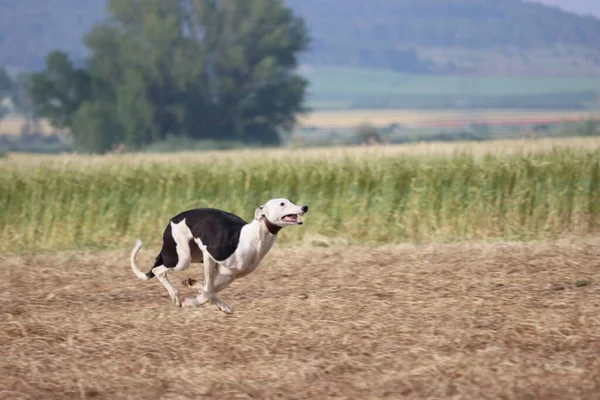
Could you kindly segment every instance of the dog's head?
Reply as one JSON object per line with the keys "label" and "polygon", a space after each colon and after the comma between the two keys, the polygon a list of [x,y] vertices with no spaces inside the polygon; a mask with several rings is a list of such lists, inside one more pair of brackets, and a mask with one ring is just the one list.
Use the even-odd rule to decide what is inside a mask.
{"label": "dog's head", "polygon": [[303,222],[301,217],[308,212],[308,205],[299,206],[284,198],[278,198],[276,199],[272,199],[267,202],[255,210],[255,219],[258,220],[265,218],[271,223],[277,226],[282,227],[293,225],[301,225]]}

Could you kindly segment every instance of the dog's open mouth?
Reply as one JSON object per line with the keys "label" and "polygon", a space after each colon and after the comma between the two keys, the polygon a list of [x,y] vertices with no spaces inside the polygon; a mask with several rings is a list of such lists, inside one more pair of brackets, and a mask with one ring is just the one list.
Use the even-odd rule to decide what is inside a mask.
{"label": "dog's open mouth", "polygon": [[292,223],[301,224],[303,223],[302,216],[304,214],[287,214],[289,215],[285,215],[282,219],[283,221]]}

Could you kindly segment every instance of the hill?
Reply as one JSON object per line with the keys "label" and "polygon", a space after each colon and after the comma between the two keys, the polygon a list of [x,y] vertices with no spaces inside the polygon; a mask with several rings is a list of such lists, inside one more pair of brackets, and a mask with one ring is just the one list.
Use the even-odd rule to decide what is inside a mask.
{"label": "hill", "polygon": [[[500,74],[553,73],[581,74],[600,71],[600,20],[589,16],[582,16],[539,4],[513,0],[428,0],[368,0],[287,0],[288,4],[306,19],[313,37],[312,49],[302,58],[305,63],[316,65],[390,69],[405,72],[482,72]],[[57,48],[67,51],[76,59],[82,59],[87,53],[80,39],[94,24],[104,18],[104,2],[99,0],[57,0],[51,3],[40,0],[3,2],[0,17],[0,62],[13,67],[35,69],[42,67],[45,54]]]}
{"label": "hill", "polygon": [[536,74],[541,73],[585,73],[600,70],[600,20],[589,16],[582,16],[540,4],[513,0],[421,0],[417,2],[406,0],[371,0],[367,3],[359,0],[329,0],[288,0],[289,4],[310,23],[314,37],[313,50],[306,58],[307,63],[334,66],[346,66],[393,69],[405,72],[468,72]]}
{"label": "hill", "polygon": [[567,1],[563,0],[529,0],[557,7],[573,12],[583,15],[593,15],[600,18],[600,3],[596,0],[571,0]]}

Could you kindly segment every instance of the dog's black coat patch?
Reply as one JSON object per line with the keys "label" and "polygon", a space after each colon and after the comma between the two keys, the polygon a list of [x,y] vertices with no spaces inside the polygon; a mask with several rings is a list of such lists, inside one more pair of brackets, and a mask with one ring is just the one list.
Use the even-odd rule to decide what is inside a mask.
{"label": "dog's black coat patch", "polygon": [[224,261],[234,253],[238,246],[241,230],[248,223],[238,216],[228,212],[212,208],[201,208],[183,212],[179,214],[171,220],[175,223],[180,223],[183,219],[195,238],[199,238],[202,242],[211,256],[217,261]]}
{"label": "dog's black coat patch", "polygon": [[[217,261],[223,261],[234,253],[238,245],[242,227],[248,223],[241,218],[228,212],[212,208],[199,208],[182,212],[171,219],[164,232],[161,252],[157,257],[153,268],[162,265],[170,269],[177,265],[178,259],[176,248],[176,243],[172,235],[171,222],[177,224],[184,220],[195,238],[200,239],[211,256]],[[194,240],[189,242],[193,261],[202,263],[202,252]]]}
{"label": "dog's black coat patch", "polygon": [[178,259],[178,255],[176,249],[176,243],[172,235],[172,231],[170,221],[164,232],[163,237],[163,245],[160,253],[157,258],[153,267],[154,268],[158,266],[163,265],[168,268],[173,268],[177,265]]}

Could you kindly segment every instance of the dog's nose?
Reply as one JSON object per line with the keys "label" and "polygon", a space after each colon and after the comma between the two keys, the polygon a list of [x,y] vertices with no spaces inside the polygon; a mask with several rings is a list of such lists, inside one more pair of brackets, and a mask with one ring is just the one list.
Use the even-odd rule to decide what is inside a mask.
{"label": "dog's nose", "polygon": [[306,205],[302,206],[301,208],[304,213],[308,212],[309,207]]}

